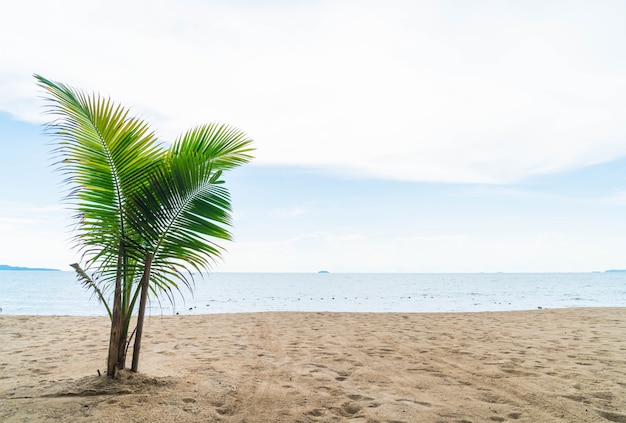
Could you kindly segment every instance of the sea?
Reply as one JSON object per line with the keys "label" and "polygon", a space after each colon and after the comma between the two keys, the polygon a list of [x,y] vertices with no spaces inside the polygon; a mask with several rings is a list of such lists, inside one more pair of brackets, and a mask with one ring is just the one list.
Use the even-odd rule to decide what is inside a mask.
{"label": "sea", "polygon": [[[470,273],[466,274],[420,273],[215,273],[196,277],[193,293],[183,287],[172,304],[165,298],[151,300],[147,312],[151,315],[235,313],[281,311],[332,312],[474,312],[584,307],[626,307],[626,272],[581,273]],[[0,271],[0,313],[4,315],[48,315],[103,316],[107,314],[104,306],[77,282],[74,272],[56,271]]]}

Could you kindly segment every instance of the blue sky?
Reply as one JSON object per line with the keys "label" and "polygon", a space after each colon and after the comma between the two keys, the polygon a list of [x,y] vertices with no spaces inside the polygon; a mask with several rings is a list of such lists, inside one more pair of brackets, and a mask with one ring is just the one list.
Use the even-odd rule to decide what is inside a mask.
{"label": "blue sky", "polygon": [[31,74],[38,73],[89,92],[97,91],[110,96],[150,121],[165,141],[194,124],[215,121],[230,122],[255,139],[256,161],[227,175],[235,213],[235,238],[217,271],[454,272],[587,271],[626,267],[626,102],[625,5],[621,2],[532,1],[348,2],[107,2],[29,1],[15,6],[0,18],[0,38],[13,40],[0,58],[0,178],[0,263],[63,268],[78,259],[70,247],[71,215],[62,204],[61,177],[51,169],[51,140],[42,135],[43,105]]}

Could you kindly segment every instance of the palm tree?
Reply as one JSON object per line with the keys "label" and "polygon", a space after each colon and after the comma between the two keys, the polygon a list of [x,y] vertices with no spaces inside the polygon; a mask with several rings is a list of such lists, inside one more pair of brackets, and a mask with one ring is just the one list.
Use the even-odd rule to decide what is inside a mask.
{"label": "palm tree", "polygon": [[87,95],[63,84],[35,75],[39,85],[46,91],[47,112],[55,117],[46,129],[57,138],[58,169],[67,176],[68,199],[76,213],[77,228],[74,241],[82,255],[83,266],[74,264],[79,280],[103,302],[111,319],[111,328],[106,375],[115,379],[118,370],[125,368],[126,354],[130,342],[129,331],[133,311],[138,311],[132,367],[137,372],[146,302],[149,296],[158,300],[163,296],[173,301],[173,293],[185,286],[191,290],[193,286],[193,273],[209,269],[224,251],[216,240],[230,240],[231,210],[229,191],[223,186],[222,173],[252,160],[251,141],[244,133],[228,125],[214,124],[200,126],[183,133],[168,149],[161,145],[146,123],[130,115],[128,110],[99,95]]}

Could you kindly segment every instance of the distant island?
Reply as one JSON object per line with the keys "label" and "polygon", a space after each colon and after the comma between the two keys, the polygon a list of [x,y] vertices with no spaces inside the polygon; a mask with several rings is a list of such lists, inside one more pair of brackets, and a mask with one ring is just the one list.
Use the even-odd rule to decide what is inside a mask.
{"label": "distant island", "polygon": [[610,270],[605,270],[605,273],[613,273],[626,272],[626,269],[608,269]]}
{"label": "distant island", "polygon": [[59,269],[41,268],[34,268],[24,267],[14,266],[4,265],[0,265],[0,271],[4,270],[17,271],[60,271]]}
{"label": "distant island", "polygon": [[323,274],[330,273],[329,271],[325,270],[321,270],[317,273],[319,273]]}

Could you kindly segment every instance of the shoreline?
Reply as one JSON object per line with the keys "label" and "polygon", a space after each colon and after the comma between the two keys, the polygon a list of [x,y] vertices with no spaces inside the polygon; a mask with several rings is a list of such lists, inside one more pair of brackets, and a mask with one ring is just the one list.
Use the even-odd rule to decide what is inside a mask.
{"label": "shoreline", "polygon": [[[243,311],[213,312],[201,313],[197,312],[186,314],[179,313],[181,312],[156,314],[146,314],[146,318],[175,318],[201,316],[253,315],[262,314],[372,314],[374,315],[379,314],[383,315],[388,314],[425,315],[458,314],[471,314],[508,313],[524,313],[546,311],[598,309],[598,310],[609,309],[622,309],[626,310],[626,306],[618,306],[609,305],[605,306],[582,306],[546,307],[538,306],[533,308],[521,309],[487,310],[417,311],[389,311],[385,310],[377,311],[345,311],[323,310],[277,310]],[[48,314],[13,314],[3,313],[0,308],[0,317],[22,317],[45,318],[80,318],[108,319],[106,313],[99,315]],[[136,318],[136,313],[132,315]]]}
{"label": "shoreline", "polygon": [[[606,306],[596,306],[590,307],[584,306],[558,307],[550,308],[538,306],[532,309],[490,310],[462,311],[340,311],[324,310],[318,311],[296,310],[276,310],[224,312],[202,313],[180,314],[181,313],[146,314],[146,319],[176,318],[197,317],[251,315],[276,314],[335,314],[339,315],[343,314],[370,315],[430,315],[434,316],[447,314],[456,315],[469,314],[467,315],[486,314],[529,313],[547,311],[580,310],[609,310],[622,309],[626,311],[626,307]],[[59,314],[7,314],[0,312],[0,317],[44,318],[106,319],[110,319],[106,314],[100,315],[81,315]],[[133,314],[133,318],[136,318],[136,314]]]}
{"label": "shoreline", "polygon": [[[447,314],[458,315],[466,314],[471,315],[477,314],[524,313],[547,311],[576,310],[587,310],[622,309],[626,311],[626,307],[604,306],[596,306],[592,307],[580,306],[556,308],[539,307],[532,309],[494,310],[458,311],[338,311],[322,310],[318,311],[294,310],[275,310],[253,311],[201,313],[185,314],[176,313],[174,314],[146,314],[146,319],[175,318],[220,316],[224,316],[276,314],[331,314],[385,315],[430,315],[434,316]],[[106,314],[100,315],[81,315],[59,314],[5,314],[0,312],[0,318],[4,317],[39,318],[55,318],[98,319],[110,319]],[[137,314],[133,314],[134,319]]]}
{"label": "shoreline", "polygon": [[96,373],[104,368],[108,343],[109,317],[0,315],[0,420],[9,422],[28,421],[90,421],[327,422],[352,421],[356,422],[505,421],[533,422],[626,421],[626,308],[602,307],[529,310],[525,311],[398,313],[394,312],[267,312],[150,316],[145,323],[139,374],[126,373],[114,383]]}

